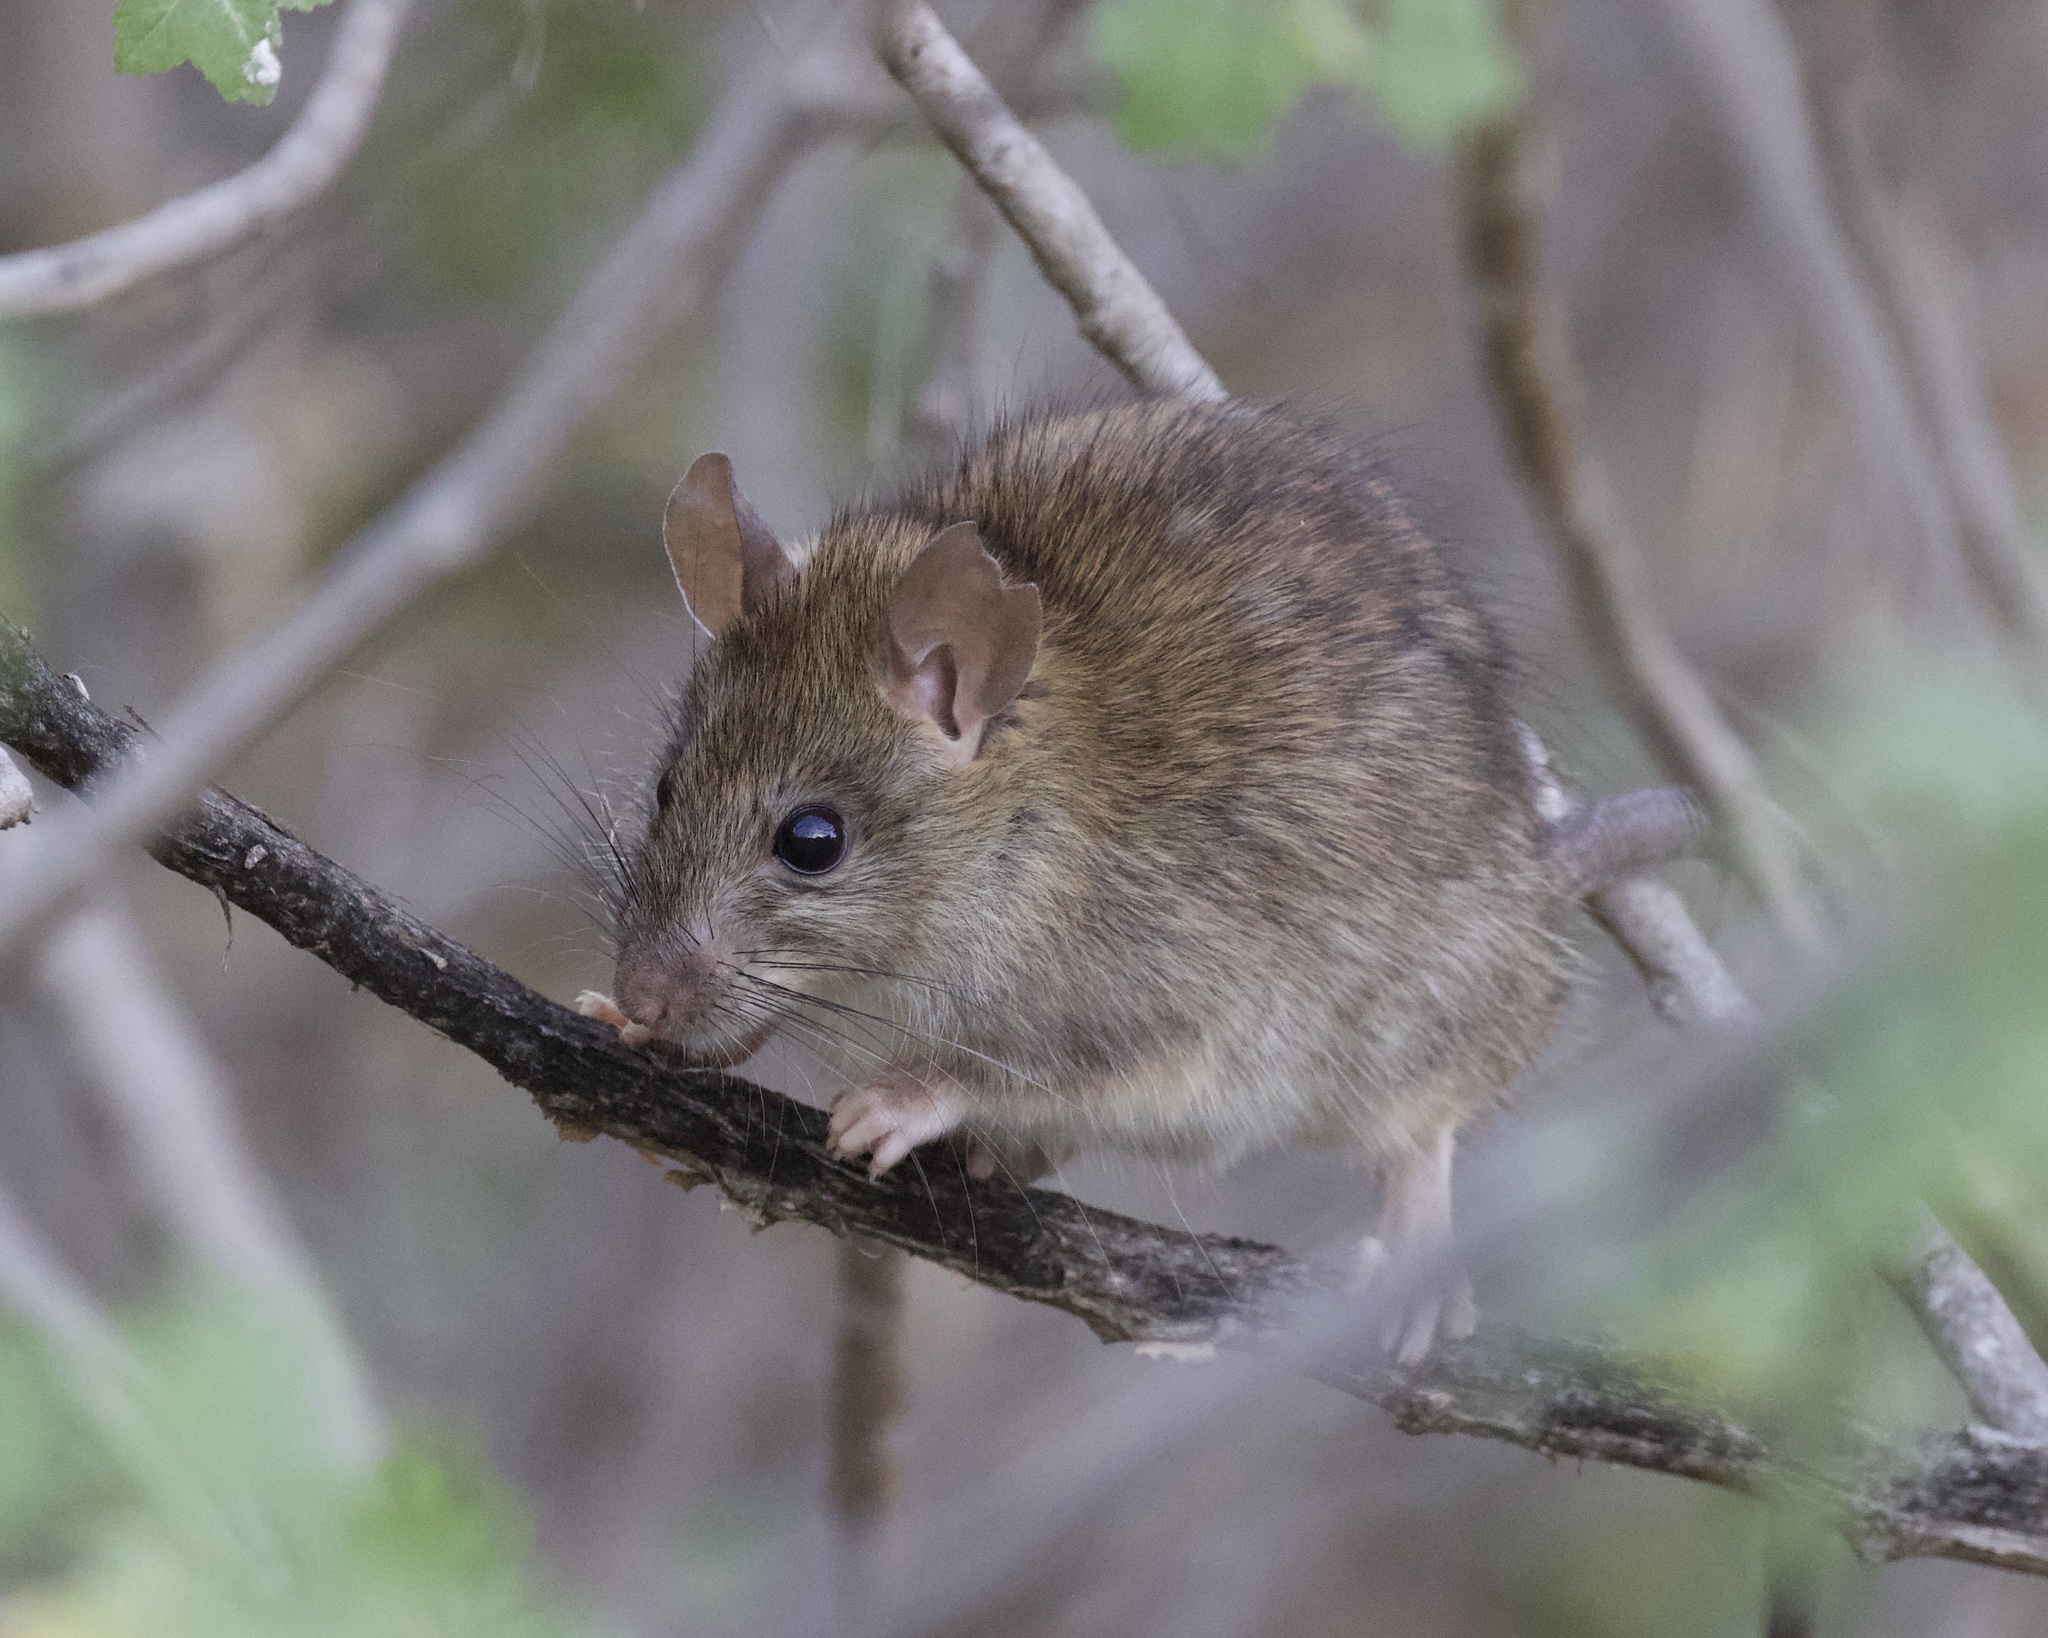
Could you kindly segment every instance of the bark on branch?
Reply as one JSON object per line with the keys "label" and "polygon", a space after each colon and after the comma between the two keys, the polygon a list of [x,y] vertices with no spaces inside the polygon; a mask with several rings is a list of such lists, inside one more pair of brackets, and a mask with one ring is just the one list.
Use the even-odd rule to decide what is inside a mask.
{"label": "bark on branch", "polygon": [[[1305,1300],[1340,1295],[1341,1280],[1266,1244],[1183,1231],[1085,1207],[1061,1193],[970,1181],[961,1169],[932,1159],[877,1182],[826,1154],[824,1113],[728,1075],[675,1068],[621,1044],[616,1032],[541,996],[416,918],[236,799],[213,791],[150,848],[162,863],[238,905],[358,984],[489,1062],[571,1137],[615,1136],[665,1164],[686,1188],[711,1183],[756,1224],[797,1220],[891,1244],[994,1289],[1074,1313],[1106,1340],[1189,1344],[1272,1341]],[[1686,1400],[1643,1368],[1593,1348],[1487,1331],[1410,1372],[1321,1361],[1314,1373],[1383,1408],[1407,1431],[1471,1433],[1541,1452],[1665,1472],[1757,1495],[1792,1490],[1829,1509],[1856,1548],[1874,1559],[1939,1555],[2048,1574],[2048,1452],[2002,1439],[1943,1434],[1904,1450],[1844,1436],[1843,1456],[1825,1471],[1776,1463],[1766,1442],[1739,1422]],[[83,788],[107,780],[135,750],[136,731],[101,712],[45,664],[19,629],[0,625],[0,737],[54,782]]]}
{"label": "bark on branch", "polygon": [[128,223],[71,242],[0,257],[0,317],[73,311],[102,303],[154,277],[214,260],[288,221],[330,188],[358,149],[374,114],[411,0],[354,0],[335,31],[323,75],[296,122],[264,157],[237,174],[177,198]]}

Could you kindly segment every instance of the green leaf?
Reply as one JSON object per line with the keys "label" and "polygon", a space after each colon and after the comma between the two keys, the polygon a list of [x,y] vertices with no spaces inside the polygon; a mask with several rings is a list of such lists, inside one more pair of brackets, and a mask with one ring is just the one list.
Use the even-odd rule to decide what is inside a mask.
{"label": "green leaf", "polygon": [[135,74],[163,72],[190,60],[227,100],[267,105],[273,98],[280,74],[281,9],[309,10],[326,0],[117,0],[115,58],[118,71]]}
{"label": "green leaf", "polygon": [[1441,145],[1468,124],[1511,103],[1519,87],[1515,63],[1497,31],[1492,0],[1390,0],[1363,12],[1353,0],[1107,0],[1094,14],[1092,51],[1122,82],[1119,133],[1132,149],[1220,159],[1246,158],[1267,148],[1273,126],[1315,85],[1351,89],[1405,140],[1422,148]]}

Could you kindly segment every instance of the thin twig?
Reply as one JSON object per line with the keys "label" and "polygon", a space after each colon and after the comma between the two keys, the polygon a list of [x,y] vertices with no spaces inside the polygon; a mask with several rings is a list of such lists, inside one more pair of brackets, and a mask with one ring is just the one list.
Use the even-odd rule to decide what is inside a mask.
{"label": "thin twig", "polygon": [[376,108],[411,0],[354,0],[335,30],[324,73],[298,119],[270,151],[244,171],[162,205],[134,221],[61,245],[0,257],[0,317],[76,310],[98,304],[157,276],[213,260],[288,221],[331,187],[359,147]]}
{"label": "thin twig", "polygon": [[58,1016],[169,1228],[196,1258],[243,1290],[303,1348],[313,1408],[329,1451],[348,1467],[368,1468],[383,1455],[388,1438],[361,1360],[347,1337],[317,1271],[240,1130],[227,1077],[156,970],[131,919],[107,906],[93,906],[76,916],[41,950],[38,984]]}
{"label": "thin twig", "polygon": [[794,88],[816,82],[817,64],[808,60],[788,69],[765,63],[742,75],[710,118],[690,157],[655,188],[637,221],[614,246],[527,361],[498,409],[405,496],[344,548],[323,583],[294,613],[222,659],[159,723],[159,743],[81,822],[31,852],[0,880],[0,952],[13,951],[94,885],[111,853],[144,837],[183,805],[203,780],[285,713],[329,670],[431,586],[478,561],[526,513],[575,429],[616,391],[641,356],[735,255],[780,173],[826,131]]}
{"label": "thin twig", "polygon": [[[827,1154],[824,1113],[722,1073],[679,1069],[621,1044],[617,1032],[533,993],[231,797],[207,792],[193,814],[151,845],[160,861],[237,904],[345,976],[490,1062],[567,1132],[611,1135],[666,1163],[686,1187],[709,1182],[753,1222],[803,1221],[889,1243],[990,1288],[1076,1314],[1107,1340],[1194,1345],[1271,1336],[1308,1302],[1338,1298],[1343,1281],[1265,1244],[1168,1228],[1087,1207],[1059,1193],[972,1181],[957,1167],[873,1180]],[[1910,1450],[1855,1444],[1835,1468],[1776,1464],[1767,1444],[1738,1422],[1687,1402],[1638,1366],[1595,1348],[1485,1332],[1409,1372],[1316,1359],[1315,1374],[1383,1408],[1408,1432],[1457,1432],[1507,1441],[1537,1452],[1666,1472],[1756,1495],[1795,1490],[1829,1513],[1858,1550],[1873,1558],[1947,1556],[2048,1575],[2048,1453],[2008,1441],[1932,1435]],[[102,780],[135,749],[136,731],[102,713],[45,665],[19,630],[0,626],[0,735],[50,779],[73,787]]]}
{"label": "thin twig", "polygon": [[1223,386],[1165,306],[1106,230],[1089,199],[1012,112],[928,6],[916,0],[876,0],[873,17],[876,51],[940,136],[1022,238],[1045,277],[1073,306],[1081,332],[1143,392],[1213,401],[1226,396]]}
{"label": "thin twig", "polygon": [[1821,924],[1802,884],[1786,824],[1770,799],[1754,760],[1678,647],[1658,611],[1646,563],[1623,522],[1612,486],[1583,434],[1583,389],[1564,332],[1562,307],[1541,273],[1539,221],[1524,184],[1522,115],[1489,122],[1463,139],[1457,165],[1464,256],[1478,304],[1484,366],[1495,408],[1535,509],[1555,546],[1581,630],[1614,695],[1667,771],[1701,790],[1726,828],[1742,870],[1787,936],[1806,948],[1821,941]]}

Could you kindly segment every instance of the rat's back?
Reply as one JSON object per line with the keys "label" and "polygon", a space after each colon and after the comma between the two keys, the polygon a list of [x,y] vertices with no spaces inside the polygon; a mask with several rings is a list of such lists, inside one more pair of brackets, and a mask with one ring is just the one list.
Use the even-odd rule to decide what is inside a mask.
{"label": "rat's back", "polygon": [[935,529],[970,519],[1009,580],[1037,584],[1045,613],[1040,657],[1007,730],[989,741],[987,793],[1032,869],[1009,872],[959,915],[1004,917],[1017,1001],[1009,1025],[986,1028],[987,1050],[1055,1082],[1097,1077],[1122,1089],[1086,1112],[1093,1134],[1149,1147],[1226,1150],[1280,1137],[1391,1144],[1494,1100],[1548,1033],[1562,994],[1557,951],[1543,924],[1550,905],[1497,639],[1458,580],[1381,479],[1328,437],[1251,406],[1152,403],[1018,420],[964,454],[956,470],[886,506]]}

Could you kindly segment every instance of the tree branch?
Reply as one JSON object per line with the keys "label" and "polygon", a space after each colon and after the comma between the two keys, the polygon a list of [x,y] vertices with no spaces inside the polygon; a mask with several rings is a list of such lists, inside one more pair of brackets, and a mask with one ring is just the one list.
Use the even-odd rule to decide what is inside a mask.
{"label": "tree branch", "polygon": [[1477,300],[1485,375],[1505,435],[1538,516],[1555,547],[1579,625],[1613,695],[1667,771],[1702,790],[1726,829],[1741,868],[1783,930],[1802,947],[1818,944],[1822,927],[1800,880],[1786,825],[1771,801],[1754,760],[1672,638],[1657,608],[1647,566],[1627,529],[1606,471],[1587,448],[1582,425],[1585,390],[1571,357],[1561,304],[1542,278],[1539,219],[1524,190],[1521,115],[1485,124],[1464,139],[1456,163],[1464,256]]}
{"label": "tree branch", "polygon": [[818,85],[818,61],[810,58],[789,67],[760,63],[735,84],[710,118],[690,157],[656,187],[637,221],[615,245],[527,361],[500,406],[460,446],[339,553],[326,579],[293,614],[222,659],[159,724],[159,743],[88,816],[30,850],[0,881],[0,953],[12,951],[92,887],[113,851],[148,835],[189,799],[200,783],[296,703],[320,677],[430,587],[477,562],[526,512],[576,428],[615,391],[645,351],[703,291],[737,250],[780,174],[827,130],[803,95]]}
{"label": "tree branch", "polygon": [[101,303],[159,275],[211,261],[284,223],[329,189],[358,149],[376,108],[411,0],[354,0],[334,32],[323,75],[296,122],[265,156],[241,172],[162,205],[132,222],[61,245],[0,257],[0,317],[72,311]]}
{"label": "tree branch", "polygon": [[1220,382],[1144,278],[1108,233],[1087,197],[1008,107],[928,6],[917,0],[876,0],[873,16],[875,50],[945,142],[1024,241],[1044,276],[1073,306],[1081,332],[1144,393],[1216,400],[1227,396]]}
{"label": "tree branch", "polygon": [[1975,1413],[1992,1429],[2033,1445],[2048,1445],[2048,1369],[1998,1289],[1931,1214],[1923,1212],[1916,1245],[1912,1251],[1882,1271],[1920,1323],[1931,1344],[1963,1388]]}
{"label": "tree branch", "polygon": [[[1342,1279],[1258,1242],[1177,1230],[1090,1208],[1060,1193],[976,1182],[937,1156],[878,1181],[826,1154],[824,1113],[729,1075],[676,1068],[621,1043],[616,1032],[530,991],[229,796],[209,791],[191,815],[150,846],[162,863],[228,898],[355,982],[488,1061],[570,1136],[612,1135],[664,1163],[686,1188],[709,1182],[756,1224],[797,1220],[886,1242],[993,1289],[1074,1313],[1106,1340],[1203,1345],[1225,1340],[1284,1346],[1286,1321],[1306,1301],[1339,1296]],[[1314,1374],[1382,1407],[1407,1431],[1456,1432],[1503,1440],[1547,1455],[1586,1458],[1683,1476],[1756,1495],[1792,1487],[1832,1512],[1851,1541],[1870,1557],[1947,1556],[2048,1574],[2048,1452],[1961,1436],[1933,1438],[1911,1451],[1866,1442],[1825,1473],[1780,1466],[1755,1433],[1715,1412],[1690,1405],[1643,1369],[1591,1348],[1486,1332],[1409,1372],[1317,1360]],[[52,780],[74,787],[104,783],[136,747],[137,733],[94,708],[11,627],[0,627],[0,736]]]}

